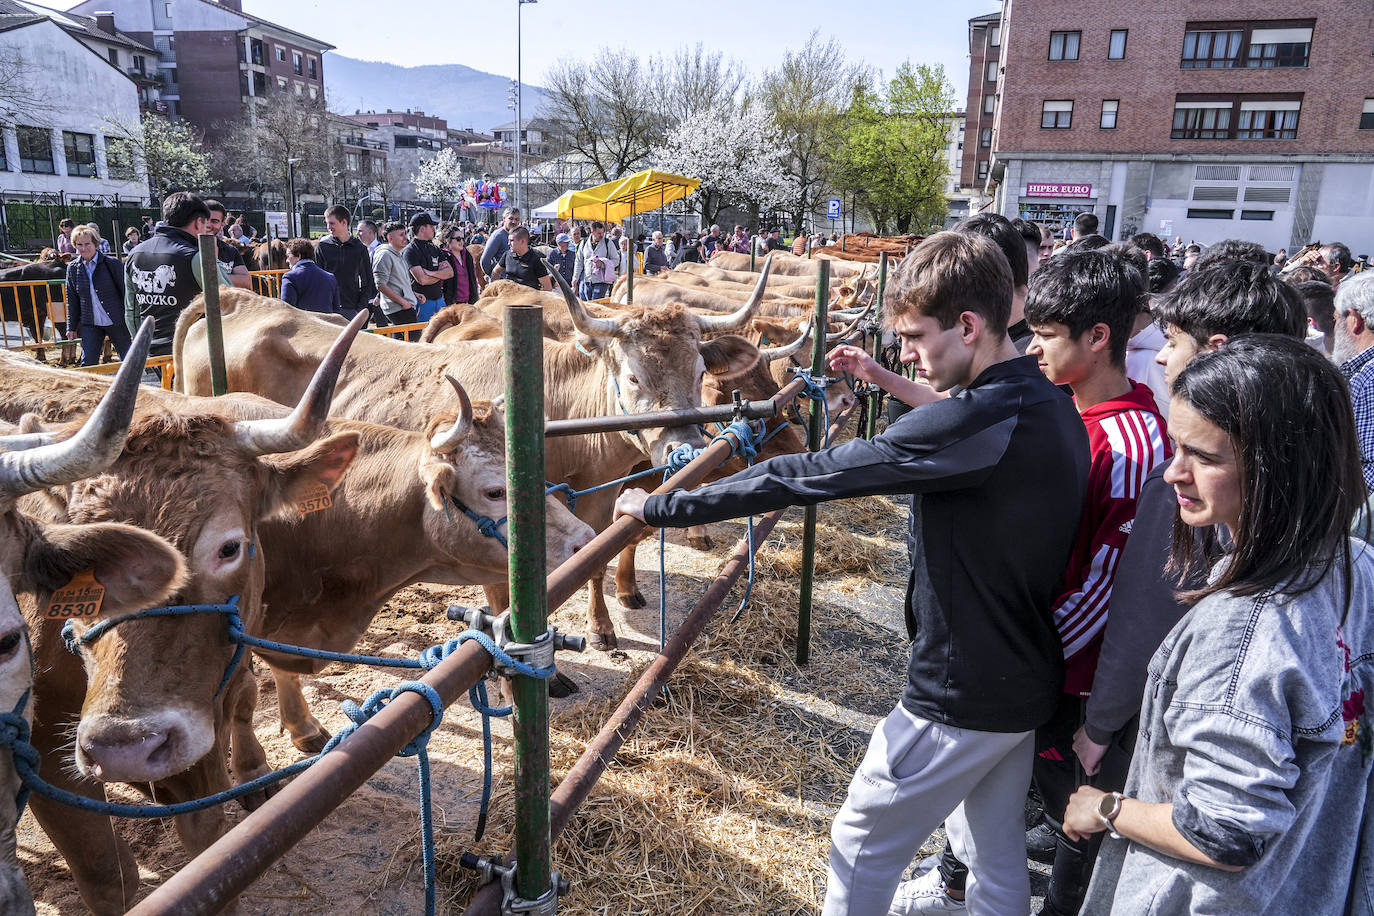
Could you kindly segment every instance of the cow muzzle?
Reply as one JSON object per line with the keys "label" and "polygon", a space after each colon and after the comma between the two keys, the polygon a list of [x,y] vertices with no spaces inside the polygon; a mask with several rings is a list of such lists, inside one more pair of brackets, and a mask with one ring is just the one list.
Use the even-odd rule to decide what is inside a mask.
{"label": "cow muzzle", "polygon": [[75,757],[78,768],[83,775],[105,782],[156,782],[186,770],[210,750],[214,737],[211,725],[181,710],[169,709],[134,719],[106,715],[83,721],[78,728]]}

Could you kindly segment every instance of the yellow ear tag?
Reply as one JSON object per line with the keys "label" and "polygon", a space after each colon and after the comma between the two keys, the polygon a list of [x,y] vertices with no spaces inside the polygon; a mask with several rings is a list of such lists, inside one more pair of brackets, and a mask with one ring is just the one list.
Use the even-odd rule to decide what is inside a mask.
{"label": "yellow ear tag", "polygon": [[55,591],[45,612],[45,618],[52,619],[86,618],[95,616],[99,613],[106,590],[96,579],[91,569],[76,572],[67,585]]}
{"label": "yellow ear tag", "polygon": [[333,506],[330,490],[324,483],[316,482],[306,489],[302,496],[296,502],[296,509],[302,514],[307,514],[327,509]]}

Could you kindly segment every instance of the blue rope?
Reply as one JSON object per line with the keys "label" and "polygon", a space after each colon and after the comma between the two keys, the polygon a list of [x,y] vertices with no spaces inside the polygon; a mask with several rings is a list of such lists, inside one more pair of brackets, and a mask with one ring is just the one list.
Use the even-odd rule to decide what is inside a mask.
{"label": "blue rope", "polygon": [[826,390],[836,379],[824,376],[816,377],[804,368],[794,367],[789,370],[798,378],[803,379],[805,386],[801,395],[811,399],[820,405],[823,412],[824,424],[824,434],[823,447],[829,446],[830,436],[830,416]]}

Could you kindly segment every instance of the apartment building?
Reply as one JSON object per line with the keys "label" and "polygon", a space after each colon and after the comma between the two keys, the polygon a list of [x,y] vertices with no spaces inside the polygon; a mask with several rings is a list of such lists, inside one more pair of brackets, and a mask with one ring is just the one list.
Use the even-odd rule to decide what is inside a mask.
{"label": "apartment building", "polygon": [[449,144],[449,130],[446,120],[417,109],[403,111],[357,112],[343,117],[367,130],[367,139],[374,143],[385,158],[385,163],[378,167],[374,159],[373,166],[384,172],[390,167],[393,180],[389,197],[403,200],[416,198],[416,192],[412,177],[418,173],[421,164],[433,158]]}
{"label": "apartment building", "polygon": [[1141,230],[1206,243],[1232,236],[1259,241],[1271,249],[1293,248],[1314,239],[1341,239],[1359,252],[1374,248],[1374,6],[1327,0],[1189,0],[1166,8],[1123,5],[1102,0],[1006,0],[1001,21],[990,183],[995,183],[996,210],[1010,217],[1021,215],[1062,229],[1079,210],[1095,211],[1108,238],[1121,239]]}
{"label": "apartment building", "polygon": [[988,200],[985,193],[992,160],[992,139],[994,130],[1001,50],[1001,12],[995,12],[971,18],[968,24],[969,65],[967,97],[965,107],[965,141],[960,162],[959,185],[976,206]]}
{"label": "apartment building", "polygon": [[77,15],[110,14],[113,27],[157,52],[162,98],[170,117],[188,120],[205,132],[209,140],[217,139],[226,126],[242,120],[244,107],[279,92],[312,99],[324,99],[323,54],[334,46],[286,27],[244,12],[240,0],[86,0],[71,9]]}

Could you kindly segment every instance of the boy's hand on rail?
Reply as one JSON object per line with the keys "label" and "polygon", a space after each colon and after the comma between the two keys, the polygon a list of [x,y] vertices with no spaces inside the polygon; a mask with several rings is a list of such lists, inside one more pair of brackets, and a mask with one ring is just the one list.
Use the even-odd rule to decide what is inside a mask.
{"label": "boy's hand on rail", "polygon": [[645,490],[637,488],[630,488],[622,491],[615,504],[616,515],[628,515],[644,523],[644,509],[645,503],[650,494]]}

